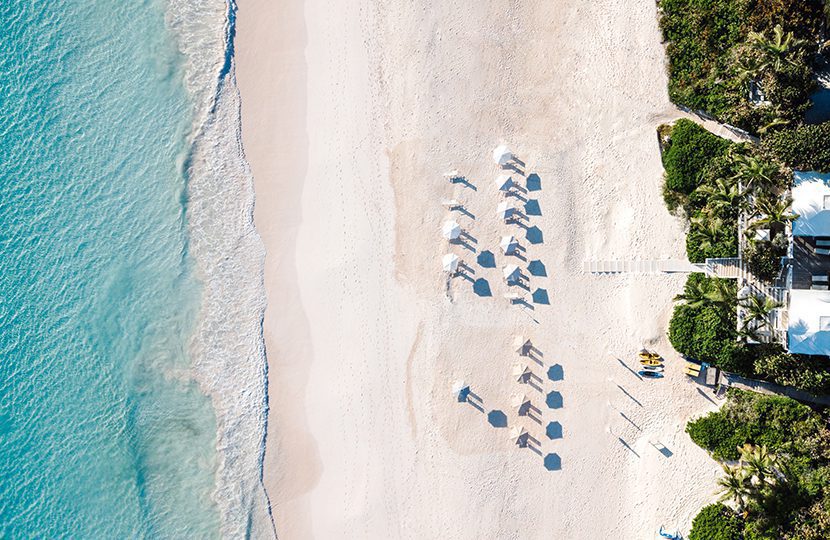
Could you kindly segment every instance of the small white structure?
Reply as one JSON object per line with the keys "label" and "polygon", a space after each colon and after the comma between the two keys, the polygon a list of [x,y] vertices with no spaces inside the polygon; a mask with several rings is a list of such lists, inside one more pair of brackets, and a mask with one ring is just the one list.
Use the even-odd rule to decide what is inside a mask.
{"label": "small white structure", "polygon": [[807,172],[795,171],[794,176],[792,194],[792,211],[799,216],[792,224],[792,235],[797,236],[830,236],[830,174],[821,174],[813,172]]}
{"label": "small white structure", "polygon": [[509,255],[515,252],[518,248],[519,244],[513,235],[508,235],[501,238],[500,246],[503,251],[505,255]]}
{"label": "small white structure", "polygon": [[521,273],[519,267],[515,265],[508,265],[503,268],[503,272],[504,278],[508,284],[514,284],[519,282],[521,278]]}
{"label": "small white structure", "polygon": [[444,255],[442,259],[443,270],[451,274],[457,272],[460,263],[460,259],[456,254],[449,253]]}
{"label": "small white structure", "polygon": [[517,394],[512,397],[511,401],[511,405],[515,408],[520,416],[526,415],[531,405],[531,400],[524,394]]}
{"label": "small white structure", "polygon": [[529,383],[532,377],[532,371],[529,366],[525,364],[518,363],[514,365],[512,371],[514,378],[517,382],[525,384]]}
{"label": "small white structure", "polygon": [[533,345],[530,339],[526,339],[525,337],[520,335],[515,338],[514,343],[514,348],[516,352],[522,356],[528,356],[533,349]]}
{"label": "small white structure", "polygon": [[830,291],[803,289],[790,289],[790,295],[787,338],[788,342],[788,349],[790,353],[814,355],[830,355]]}
{"label": "small white structure", "polygon": [[497,207],[497,216],[504,220],[510,219],[514,214],[516,210],[510,202],[506,201],[502,201]]}
{"label": "small white structure", "polygon": [[513,154],[506,145],[499,145],[494,149],[493,154],[493,160],[498,166],[503,166],[509,163],[513,158]]}
{"label": "small white structure", "polygon": [[506,192],[510,190],[514,185],[513,181],[511,176],[507,175],[500,175],[496,178],[495,182],[497,189],[501,192]]}
{"label": "small white structure", "polygon": [[759,241],[770,241],[771,236],[770,229],[764,229],[757,229],[755,232],[755,239]]}
{"label": "small white structure", "polygon": [[442,227],[442,233],[445,238],[449,240],[453,240],[458,239],[460,235],[462,230],[459,224],[454,220],[449,220],[444,223]]}
{"label": "small white structure", "polygon": [[524,427],[520,426],[512,426],[509,431],[509,439],[519,446],[523,446],[527,443],[528,433]]}

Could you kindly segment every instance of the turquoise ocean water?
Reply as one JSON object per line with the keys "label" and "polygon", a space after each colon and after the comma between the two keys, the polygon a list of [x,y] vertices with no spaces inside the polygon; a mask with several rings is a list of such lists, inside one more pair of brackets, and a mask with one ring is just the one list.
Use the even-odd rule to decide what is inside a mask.
{"label": "turquoise ocean water", "polygon": [[214,496],[222,461],[217,452],[218,415],[192,375],[192,342],[206,290],[195,269],[189,231],[188,159],[196,108],[184,85],[184,60],[170,29],[166,3],[159,1],[87,0],[8,0],[0,5],[2,44],[0,51],[0,392],[0,538],[59,537],[88,538],[200,538],[220,535],[222,515]]}

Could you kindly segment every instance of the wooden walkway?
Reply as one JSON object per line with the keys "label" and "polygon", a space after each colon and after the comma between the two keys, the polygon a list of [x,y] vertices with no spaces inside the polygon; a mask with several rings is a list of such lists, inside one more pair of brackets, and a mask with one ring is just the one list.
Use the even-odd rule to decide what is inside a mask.
{"label": "wooden walkway", "polygon": [[603,274],[648,274],[703,272],[700,268],[684,260],[678,260],[666,259],[664,260],[613,260],[585,261],[583,267],[584,273]]}
{"label": "wooden walkway", "polygon": [[723,372],[728,382],[728,386],[744,390],[748,390],[769,395],[774,395],[785,396],[801,402],[830,407],[830,396],[826,395],[817,396],[804,391],[767,382],[750,379]]}

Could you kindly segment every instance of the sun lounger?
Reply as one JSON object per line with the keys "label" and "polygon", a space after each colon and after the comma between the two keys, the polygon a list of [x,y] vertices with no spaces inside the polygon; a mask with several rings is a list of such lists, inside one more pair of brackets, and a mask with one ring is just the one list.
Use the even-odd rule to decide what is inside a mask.
{"label": "sun lounger", "polygon": [[684,374],[695,377],[699,376],[701,371],[701,365],[697,364],[693,362],[686,362],[684,370]]}
{"label": "sun lounger", "polygon": [[830,255],[830,249],[826,248],[819,248],[817,247],[814,251],[817,255],[821,255],[825,256]]}
{"label": "sun lounger", "polygon": [[830,280],[827,275],[813,275],[812,278],[812,282],[815,283],[828,283]]}
{"label": "sun lounger", "polygon": [[830,239],[817,239],[816,242],[816,246],[819,247],[826,248],[830,247]]}

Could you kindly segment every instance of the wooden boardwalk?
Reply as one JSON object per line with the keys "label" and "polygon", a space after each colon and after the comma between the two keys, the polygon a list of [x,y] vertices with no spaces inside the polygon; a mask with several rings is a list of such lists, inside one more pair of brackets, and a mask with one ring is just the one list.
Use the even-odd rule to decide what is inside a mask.
{"label": "wooden boardwalk", "polygon": [[728,382],[728,386],[744,390],[748,390],[769,395],[776,395],[789,397],[798,401],[806,403],[810,403],[823,406],[830,406],[830,396],[826,395],[821,395],[817,396],[795,388],[778,385],[773,383],[746,378],[723,372]]}
{"label": "wooden boardwalk", "polygon": [[679,273],[701,272],[703,270],[687,261],[681,260],[665,259],[663,260],[610,260],[588,261],[584,262],[583,270],[585,273],[602,274],[646,274]]}

